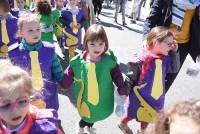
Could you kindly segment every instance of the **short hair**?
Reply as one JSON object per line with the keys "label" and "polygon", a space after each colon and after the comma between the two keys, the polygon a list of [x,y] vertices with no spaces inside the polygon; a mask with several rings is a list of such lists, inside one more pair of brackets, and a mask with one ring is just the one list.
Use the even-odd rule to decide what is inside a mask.
{"label": "short hair", "polygon": [[174,39],[175,37],[172,31],[171,30],[166,28],[162,26],[159,26],[152,28],[152,30],[148,33],[147,38],[147,43],[146,45],[147,49],[151,49],[153,45],[153,41],[155,40],[161,42],[166,38],[172,36]]}
{"label": "short hair", "polygon": [[41,0],[37,1],[36,5],[37,9],[37,12],[42,15],[47,15],[48,17],[51,13],[51,7],[50,3],[46,0]]}
{"label": "short hair", "polygon": [[107,51],[109,46],[108,41],[108,39],[105,31],[103,27],[103,26],[95,24],[94,24],[90,26],[87,30],[84,37],[84,41],[83,44],[84,50],[88,51],[88,47],[87,45],[88,41],[94,41],[101,40],[105,42],[105,49],[104,53],[105,52]]}
{"label": "short hair", "polygon": [[169,134],[170,128],[170,124],[173,120],[174,115],[184,116],[188,117],[198,124],[200,127],[200,100],[191,99],[187,101],[183,101],[176,104],[170,109],[165,112],[162,112],[157,119],[156,123],[148,128],[144,134]]}
{"label": "short hair", "polygon": [[32,86],[32,83],[30,75],[25,71],[19,67],[11,64],[8,60],[0,60],[0,91],[0,95],[2,94],[2,90],[9,90],[11,93],[14,90],[18,89],[23,91],[24,92],[28,93],[29,96],[33,96],[34,94],[34,90]]}
{"label": "short hair", "polygon": [[10,12],[10,5],[8,0],[0,0],[0,7],[5,9],[3,10],[6,12]]}
{"label": "short hair", "polygon": [[18,23],[18,31],[22,31],[23,25],[28,22],[36,22],[40,23],[40,21],[38,15],[36,13],[32,13],[29,11],[24,11],[26,12],[22,12],[19,16]]}

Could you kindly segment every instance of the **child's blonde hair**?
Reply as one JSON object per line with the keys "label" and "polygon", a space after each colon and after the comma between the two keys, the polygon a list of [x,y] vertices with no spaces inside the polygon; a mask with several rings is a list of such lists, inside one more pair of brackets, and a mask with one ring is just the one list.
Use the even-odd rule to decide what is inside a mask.
{"label": "child's blonde hair", "polygon": [[161,42],[166,38],[172,36],[174,39],[175,37],[172,31],[166,28],[161,26],[157,26],[157,27],[152,28],[152,30],[148,33],[146,41],[147,41],[146,45],[147,49],[151,49],[153,45],[153,41],[157,41]]}
{"label": "child's blonde hair", "polygon": [[18,30],[19,32],[22,31],[23,26],[25,23],[34,22],[38,22],[39,24],[40,21],[38,15],[36,13],[32,13],[29,11],[25,11],[27,12],[23,12],[19,15],[18,24]]}
{"label": "child's blonde hair", "polygon": [[28,93],[29,96],[33,96],[34,95],[34,91],[32,85],[31,78],[28,73],[19,67],[17,66],[12,65],[8,60],[0,60],[0,97],[4,89],[5,90],[9,90],[12,94],[13,90],[20,89],[18,90],[24,90],[22,91]]}
{"label": "child's blonde hair", "polygon": [[170,125],[173,120],[174,115],[185,116],[190,118],[196,123],[200,126],[200,100],[190,99],[192,100],[186,101],[185,101],[178,103],[175,105],[165,113],[164,112],[160,114],[159,118],[158,118],[156,123],[152,127],[148,128],[146,133],[144,134],[169,134],[170,126]]}
{"label": "child's blonde hair", "polygon": [[84,41],[83,44],[84,50],[88,51],[88,47],[87,45],[88,41],[94,41],[101,40],[105,42],[105,50],[104,52],[108,50],[108,41],[106,33],[103,27],[103,26],[95,24],[94,24],[90,26],[87,30],[84,37]]}

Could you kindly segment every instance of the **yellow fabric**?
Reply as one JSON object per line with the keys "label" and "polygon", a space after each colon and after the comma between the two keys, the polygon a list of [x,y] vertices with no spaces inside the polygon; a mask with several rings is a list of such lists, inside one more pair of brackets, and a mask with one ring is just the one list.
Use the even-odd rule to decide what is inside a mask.
{"label": "yellow fabric", "polygon": [[84,85],[83,80],[79,79],[76,79],[74,76],[74,79],[75,81],[80,83],[81,85],[81,89],[79,94],[77,98],[77,108],[79,113],[81,117],[85,117],[90,118],[90,112],[89,108],[85,102],[82,102],[82,98],[84,90]]}
{"label": "yellow fabric", "polygon": [[181,31],[178,30],[176,25],[175,24],[171,24],[170,27],[171,30],[173,31],[178,42],[179,43],[187,43],[189,41],[190,35],[190,25],[195,12],[195,9],[190,9],[192,10],[186,10],[183,22],[181,29]]}
{"label": "yellow fabric", "polygon": [[75,51],[77,47],[78,46],[72,46],[74,47],[69,47],[69,59],[71,60],[75,55]]}
{"label": "yellow fabric", "polygon": [[77,23],[76,15],[72,15],[73,19],[73,25],[74,25],[73,29],[73,33],[77,34],[78,30]]}
{"label": "yellow fabric", "polygon": [[7,45],[9,43],[9,39],[6,25],[6,21],[7,20],[3,19],[1,21],[1,28],[2,38],[2,42]]}
{"label": "yellow fabric", "polygon": [[140,106],[137,112],[137,118],[140,122],[141,121],[149,123],[153,123],[156,119],[158,116],[158,114],[156,110],[154,110],[154,108],[150,106],[140,94],[138,90],[140,90],[144,88],[147,84],[145,83],[146,84],[141,84],[143,85],[133,87],[133,90],[139,101],[140,101],[141,107]]}
{"label": "yellow fabric", "polygon": [[14,8],[17,8],[17,0],[14,0]]}
{"label": "yellow fabric", "polygon": [[96,76],[96,68],[95,63],[88,63],[88,102],[89,102],[93,105],[97,105],[99,102],[99,93],[98,84]]}
{"label": "yellow fabric", "polygon": [[163,93],[163,81],[162,77],[163,79],[162,72],[162,60],[158,59],[156,59],[155,62],[156,68],[155,66],[155,71],[153,83],[151,95],[154,99],[158,100]]}
{"label": "yellow fabric", "polygon": [[33,88],[35,88],[37,90],[42,90],[43,86],[44,86],[42,74],[38,58],[38,52],[36,51],[32,51],[29,53],[31,60],[31,64],[32,78],[32,82]]}

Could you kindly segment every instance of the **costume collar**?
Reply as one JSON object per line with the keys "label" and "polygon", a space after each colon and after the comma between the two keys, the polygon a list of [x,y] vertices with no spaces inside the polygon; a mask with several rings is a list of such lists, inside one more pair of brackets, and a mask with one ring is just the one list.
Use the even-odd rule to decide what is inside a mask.
{"label": "costume collar", "polygon": [[77,15],[79,11],[78,7],[77,6],[75,7],[70,7],[69,5],[68,9],[73,15]]}
{"label": "costume collar", "polygon": [[40,41],[34,44],[29,44],[24,40],[26,39],[22,39],[21,45],[22,44],[21,46],[20,44],[20,48],[25,50],[32,51],[37,51],[43,46],[42,41]]}

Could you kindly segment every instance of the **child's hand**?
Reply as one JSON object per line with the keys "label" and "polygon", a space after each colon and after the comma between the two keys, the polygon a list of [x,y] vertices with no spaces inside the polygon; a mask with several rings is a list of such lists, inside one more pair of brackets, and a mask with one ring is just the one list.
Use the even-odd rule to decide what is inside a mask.
{"label": "child's hand", "polygon": [[81,24],[79,23],[77,23],[77,28],[80,29],[81,28]]}
{"label": "child's hand", "polygon": [[178,44],[176,40],[174,40],[172,45],[171,46],[171,51],[174,53],[176,53],[178,49]]}
{"label": "child's hand", "polygon": [[70,28],[73,29],[74,25],[72,21],[70,24]]}

